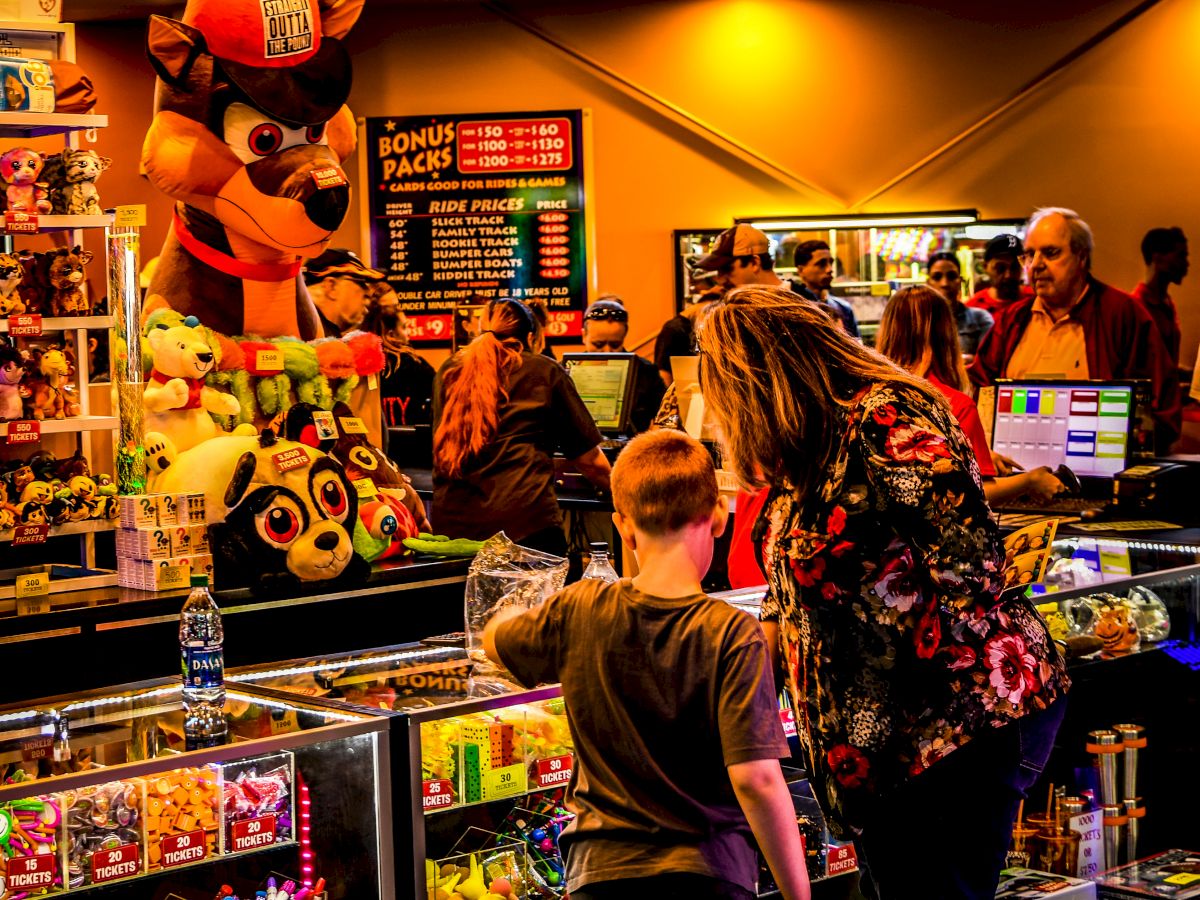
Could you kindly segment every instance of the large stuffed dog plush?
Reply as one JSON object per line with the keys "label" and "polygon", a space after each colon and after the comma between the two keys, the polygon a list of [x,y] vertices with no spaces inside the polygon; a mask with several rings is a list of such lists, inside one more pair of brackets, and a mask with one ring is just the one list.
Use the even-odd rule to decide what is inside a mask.
{"label": "large stuffed dog plush", "polygon": [[197,317],[220,333],[311,339],[322,335],[316,312],[299,275],[303,260],[320,254],[344,218],[350,201],[349,183],[340,166],[355,147],[355,122],[345,103],[351,84],[350,58],[341,41],[361,11],[362,0],[189,0],[181,22],[154,14],[148,21],[148,53],[158,76],[155,115],[143,146],[141,169],[154,185],[177,201],[170,229],[147,294],[146,315],[163,305]]}

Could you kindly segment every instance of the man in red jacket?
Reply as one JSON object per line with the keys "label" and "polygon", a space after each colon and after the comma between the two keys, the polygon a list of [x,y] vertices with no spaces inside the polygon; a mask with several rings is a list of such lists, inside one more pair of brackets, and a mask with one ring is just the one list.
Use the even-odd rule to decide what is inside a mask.
{"label": "man in red jacket", "polygon": [[1072,209],[1039,208],[1030,219],[1022,259],[1036,296],[1015,301],[999,312],[993,329],[985,338],[968,372],[976,385],[990,385],[996,378],[1103,379],[1139,378],[1152,380],[1157,444],[1162,449],[1178,434],[1180,413],[1178,378],[1157,328],[1148,313],[1127,294],[1097,281],[1091,274],[1093,243],[1091,228]]}

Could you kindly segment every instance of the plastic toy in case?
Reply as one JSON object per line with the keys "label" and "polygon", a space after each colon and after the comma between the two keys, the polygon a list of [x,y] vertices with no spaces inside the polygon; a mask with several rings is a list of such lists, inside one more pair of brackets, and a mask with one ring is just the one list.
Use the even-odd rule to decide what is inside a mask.
{"label": "plastic toy in case", "polygon": [[491,832],[473,826],[468,828],[447,857],[437,860],[426,860],[426,879],[429,896],[448,896],[456,892],[463,896],[481,896],[488,891],[503,896],[528,897],[529,871],[526,849],[522,842],[510,842]]}
{"label": "plastic toy in case", "polygon": [[64,889],[59,849],[62,820],[60,801],[56,796],[42,796],[0,804],[0,900],[16,900],[33,894],[56,893]]}
{"label": "plastic toy in case", "polygon": [[174,770],[148,779],[146,784],[145,829],[147,869],[152,871],[197,863],[219,853],[220,773],[215,766]]}
{"label": "plastic toy in case", "polygon": [[294,760],[291,753],[284,753],[227,763],[222,770],[222,783],[224,834],[223,845],[226,853],[249,852],[295,840],[294,805]]}
{"label": "plastic toy in case", "polygon": [[526,767],[526,721],[525,708],[521,706],[460,718],[459,723],[459,741],[456,754],[460,760],[462,795],[464,803],[484,802],[525,794],[528,790],[528,777]]}
{"label": "plastic toy in case", "polygon": [[543,790],[564,787],[570,782],[573,770],[573,744],[567,720],[564,702],[560,697],[528,704],[525,707],[524,732],[528,768],[529,790]]}
{"label": "plastic toy in case", "polygon": [[420,724],[423,811],[428,812],[451,808],[461,803],[460,760],[461,738],[458,719],[439,720]]}
{"label": "plastic toy in case", "polygon": [[95,884],[103,884],[139,875],[146,871],[143,850],[143,805],[144,783],[142,779],[128,779],[121,781],[113,781],[59,794],[60,806],[64,816],[63,865],[70,889]]}

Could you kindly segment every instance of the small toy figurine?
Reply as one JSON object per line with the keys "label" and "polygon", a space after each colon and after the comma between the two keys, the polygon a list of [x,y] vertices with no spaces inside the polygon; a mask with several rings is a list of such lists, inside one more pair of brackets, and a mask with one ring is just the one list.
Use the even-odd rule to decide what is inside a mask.
{"label": "small toy figurine", "polygon": [[12,315],[20,315],[26,313],[26,305],[19,291],[19,287],[23,279],[23,267],[18,257],[8,253],[0,253],[0,317]]}
{"label": "small toy figurine", "polygon": [[91,308],[81,287],[84,280],[84,266],[94,258],[92,253],[77,246],[72,249],[60,248],[52,255],[49,270],[49,279],[52,290],[50,301],[52,316],[85,315],[91,312]]}
{"label": "small toy figurine", "polygon": [[55,214],[78,215],[98,215],[103,213],[95,183],[99,176],[113,163],[110,158],[101,156],[93,150],[78,150],[66,147],[60,154],[47,157],[42,179],[49,184],[49,194]]}
{"label": "small toy figurine", "polygon": [[8,210],[44,214],[49,213],[52,207],[44,187],[38,183],[43,166],[42,156],[30,148],[19,147],[11,149],[0,155],[0,177],[7,183],[6,196]]}
{"label": "small toy figurine", "polygon": [[8,342],[0,342],[0,421],[21,418],[23,409],[19,388],[24,372],[24,361],[19,351]]}

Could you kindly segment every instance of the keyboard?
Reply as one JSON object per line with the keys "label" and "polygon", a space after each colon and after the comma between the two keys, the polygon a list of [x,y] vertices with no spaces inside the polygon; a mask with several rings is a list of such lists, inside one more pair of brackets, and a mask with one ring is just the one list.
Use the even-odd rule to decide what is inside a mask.
{"label": "keyboard", "polygon": [[1032,501],[1012,501],[1006,502],[999,507],[1000,512],[1053,512],[1076,513],[1091,509],[1101,509],[1106,505],[1106,501],[1098,498],[1074,497],[1061,497],[1045,503],[1036,503]]}

